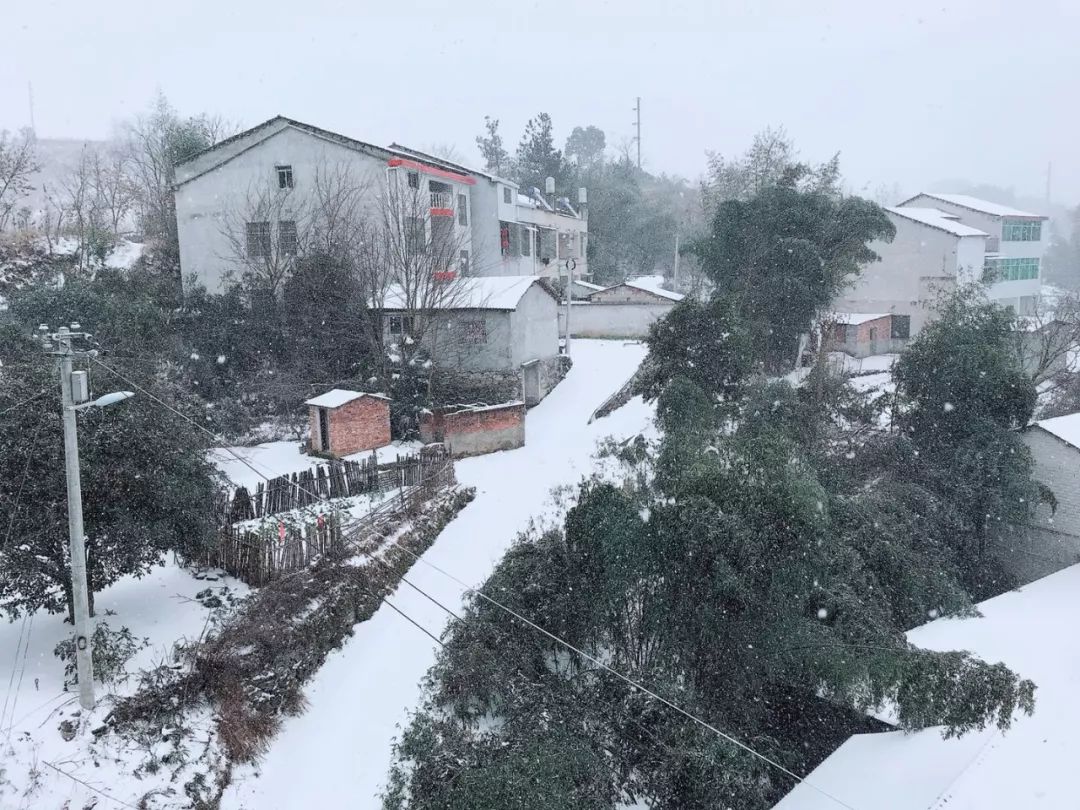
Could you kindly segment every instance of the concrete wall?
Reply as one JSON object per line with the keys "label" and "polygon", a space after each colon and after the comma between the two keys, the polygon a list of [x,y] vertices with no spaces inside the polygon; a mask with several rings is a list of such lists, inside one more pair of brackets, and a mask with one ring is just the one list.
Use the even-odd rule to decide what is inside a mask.
{"label": "concrete wall", "polygon": [[512,363],[517,366],[533,360],[541,360],[557,356],[559,352],[558,304],[552,296],[539,287],[539,283],[534,283],[522,297],[517,308],[510,316],[512,326],[511,357]]}
{"label": "concrete wall", "polygon": [[[937,208],[959,217],[961,223],[986,231],[998,244],[997,254],[1003,257],[1012,258],[1036,257],[1042,259],[1048,244],[1049,234],[1048,223],[1044,219],[1040,241],[1001,241],[1003,217],[972,210],[965,207],[942,201],[926,195],[920,195],[908,204],[908,206]],[[1000,282],[990,286],[987,293],[991,299],[1013,306],[1017,311],[1021,311],[1021,298],[1039,295],[1041,279],[1031,279],[1019,281]],[[980,261],[978,278],[981,278],[982,263]]]}
{"label": "concrete wall", "polygon": [[875,241],[869,245],[882,259],[863,266],[861,273],[833,304],[834,311],[859,313],[892,313],[911,315],[911,335],[917,334],[933,315],[933,303],[938,291],[955,286],[961,261],[968,264],[977,263],[981,273],[982,260],[977,255],[983,237],[959,237],[939,229],[889,213],[890,219],[896,227],[896,238],[890,243]]}
{"label": "concrete wall", "polygon": [[453,457],[457,458],[522,447],[525,442],[525,405],[521,402],[511,402],[492,406],[462,410],[450,413],[425,413],[421,418],[421,438],[423,442],[443,441]]}
{"label": "concrete wall", "polygon": [[[230,161],[178,187],[175,195],[181,266],[184,276],[192,274],[211,291],[219,291],[244,270],[225,231],[232,229],[244,245],[244,223],[248,217],[251,201],[259,195],[286,194],[279,219],[303,220],[303,210],[310,200],[316,173],[320,171],[346,169],[360,182],[370,185],[374,195],[385,182],[386,161],[295,129],[285,127],[260,143],[249,144]],[[276,165],[292,165],[295,188],[287,193],[278,190]]]}
{"label": "concrete wall", "polygon": [[1057,499],[1057,509],[1054,513],[1048,505],[1041,504],[1038,508],[1026,541],[1009,548],[1000,547],[996,549],[1009,569],[1023,582],[1029,582],[1080,561],[1080,477],[1076,474],[1080,466],[1080,451],[1039,427],[1033,426],[1023,432],[1023,439],[1031,451],[1035,461],[1034,478],[1050,488]]}
{"label": "concrete wall", "polygon": [[[608,304],[574,301],[571,306],[571,337],[618,338],[641,338],[647,336],[650,326],[668,314],[676,303],[646,303]],[[565,329],[565,307],[559,307],[559,333],[563,333]]]}
{"label": "concrete wall", "polygon": [[[309,405],[309,420],[312,451],[340,457],[388,445],[391,441],[390,418],[390,402],[384,399],[364,396],[333,409],[322,409]],[[322,447],[318,416],[320,410],[327,414],[329,421],[329,448]]]}

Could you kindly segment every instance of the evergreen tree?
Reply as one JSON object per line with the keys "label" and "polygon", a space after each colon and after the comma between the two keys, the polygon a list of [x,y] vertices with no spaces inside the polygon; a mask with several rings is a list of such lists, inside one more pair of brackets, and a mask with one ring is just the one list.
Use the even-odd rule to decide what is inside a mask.
{"label": "evergreen tree", "polygon": [[892,240],[896,230],[882,209],[875,204],[854,196],[838,200],[822,191],[801,191],[792,175],[779,184],[767,187],[747,201],[731,200],[719,205],[707,236],[694,242],[689,250],[700,259],[703,272],[714,282],[716,295],[731,298],[750,331],[756,359],[768,373],[783,373],[794,365],[799,335],[809,331],[812,319],[860,272],[861,265],[878,259],[867,243],[876,239]]}
{"label": "evergreen tree", "polygon": [[509,155],[504,147],[502,138],[498,130],[500,120],[485,116],[484,121],[485,135],[477,136],[476,143],[481,153],[486,171],[499,176],[505,176],[510,173],[511,168]]}
{"label": "evergreen tree", "polygon": [[[192,557],[211,539],[217,526],[215,512],[216,474],[207,458],[205,437],[184,421],[163,413],[161,406],[142,396],[106,409],[90,409],[79,414],[80,450],[88,580],[93,607],[93,594],[126,575],[142,575],[159,563],[167,549]],[[72,610],[61,406],[54,366],[37,345],[23,337],[30,329],[7,325],[0,337],[0,411],[7,411],[0,423],[0,522],[8,531],[0,555],[0,611],[11,618],[43,607],[52,612]],[[108,361],[166,401],[175,399],[170,388],[155,380],[153,364],[112,358]],[[96,366],[89,367],[96,395],[126,386]],[[45,392],[30,406],[14,407],[35,392]],[[82,326],[92,332],[104,325],[84,317]]]}
{"label": "evergreen tree", "polygon": [[555,148],[551,116],[546,113],[539,113],[536,117],[529,120],[522,138],[518,145],[515,161],[516,180],[523,189],[538,188],[544,192],[546,177],[555,177],[557,192],[562,196],[569,190],[570,173],[561,151]]}
{"label": "evergreen tree", "polygon": [[605,133],[596,126],[591,125],[584,128],[575,126],[567,140],[564,150],[567,157],[573,159],[579,171],[587,171],[603,161],[606,142]]}

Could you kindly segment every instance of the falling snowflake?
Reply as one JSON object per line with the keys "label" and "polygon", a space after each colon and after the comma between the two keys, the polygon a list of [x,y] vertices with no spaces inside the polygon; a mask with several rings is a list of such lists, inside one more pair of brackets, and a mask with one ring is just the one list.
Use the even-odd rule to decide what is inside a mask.
{"label": "falling snowflake", "polygon": [[820,608],[817,612],[817,616],[819,620],[825,620],[828,616],[828,610],[825,608]]}
{"label": "falling snowflake", "polygon": [[953,411],[955,406],[950,402],[945,402],[943,406],[944,411],[948,413]]}
{"label": "falling snowflake", "polygon": [[196,361],[200,359],[200,355],[196,352],[192,352],[190,356],[190,360]]}
{"label": "falling snowflake", "polygon": [[932,619],[936,619],[939,615],[938,609],[934,608],[928,611],[928,616]]}
{"label": "falling snowflake", "polygon": [[224,355],[218,355],[217,360],[217,364],[221,365],[225,364],[226,360],[226,356]]}

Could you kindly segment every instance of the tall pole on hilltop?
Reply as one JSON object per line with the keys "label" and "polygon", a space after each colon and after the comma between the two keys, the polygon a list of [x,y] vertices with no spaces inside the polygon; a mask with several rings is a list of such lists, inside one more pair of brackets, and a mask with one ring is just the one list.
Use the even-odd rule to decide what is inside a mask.
{"label": "tall pole on hilltop", "polygon": [[636,96],[636,104],[635,108],[636,118],[635,126],[636,128],[636,136],[635,138],[637,150],[637,168],[641,170],[641,98]]}
{"label": "tall pole on hilltop", "polygon": [[88,398],[85,382],[85,372],[79,372],[78,390],[72,388],[72,359],[76,353],[72,346],[72,339],[86,337],[85,333],[71,331],[66,327],[62,327],[49,337],[57,344],[54,353],[58,358],[61,392],[67,490],[72,595],[75,630],[75,651],[79,691],[79,702],[83,709],[92,710],[95,704],[92,653],[92,630],[90,617],[86,568],[85,539],[83,521],[76,413],[76,405]]}

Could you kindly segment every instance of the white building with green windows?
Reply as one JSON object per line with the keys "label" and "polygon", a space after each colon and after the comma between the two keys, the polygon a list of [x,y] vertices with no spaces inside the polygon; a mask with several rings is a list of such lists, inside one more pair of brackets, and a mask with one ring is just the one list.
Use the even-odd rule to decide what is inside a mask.
{"label": "white building with green windows", "polygon": [[898,208],[937,209],[957,222],[986,233],[983,277],[990,281],[989,294],[991,298],[1013,308],[1021,314],[1030,314],[1038,299],[1041,282],[1041,266],[1048,238],[1044,215],[1024,211],[966,195],[946,193],[922,193],[899,204]]}

